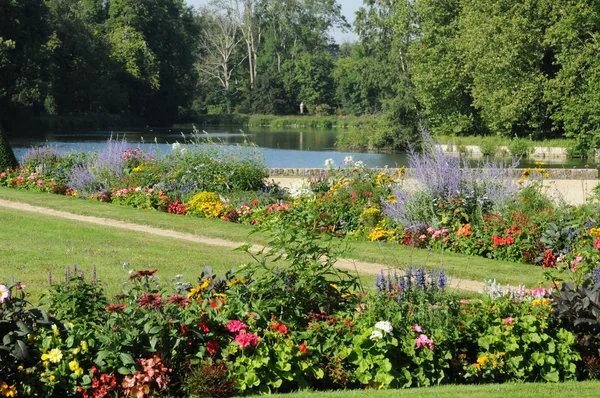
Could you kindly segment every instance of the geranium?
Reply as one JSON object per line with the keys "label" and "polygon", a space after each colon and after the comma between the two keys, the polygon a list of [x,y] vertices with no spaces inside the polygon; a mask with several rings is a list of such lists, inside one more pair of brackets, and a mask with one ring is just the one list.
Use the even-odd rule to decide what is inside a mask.
{"label": "geranium", "polygon": [[412,326],[413,331],[417,332],[418,333],[423,333],[423,329],[418,325],[416,324]]}
{"label": "geranium", "polygon": [[199,327],[202,333],[208,333],[210,330],[209,326],[207,322],[203,320],[202,319],[199,323]]}
{"label": "geranium", "polygon": [[433,341],[424,334],[420,334],[415,340],[416,345],[417,347],[426,346],[432,351],[434,350],[434,346]]}
{"label": "geranium", "polygon": [[597,237],[594,243],[594,247],[599,250],[600,250],[600,237]]}
{"label": "geranium", "polygon": [[374,330],[373,332],[372,330],[371,336],[369,338],[372,340],[376,339],[380,339],[383,338],[383,334],[379,331],[378,330]]}
{"label": "geranium", "polygon": [[299,345],[299,350],[302,354],[306,354],[307,350],[307,347],[305,343],[303,343]]}
{"label": "geranium", "polygon": [[215,340],[209,340],[206,346],[206,349],[209,354],[212,355],[216,354],[218,352],[219,346],[218,342]]}
{"label": "geranium", "polygon": [[392,330],[393,332],[393,328],[390,322],[386,321],[380,321],[375,324],[375,328],[382,330],[390,334],[391,335],[393,335]]}
{"label": "geranium", "polygon": [[509,325],[507,324],[511,324],[515,321],[514,320],[512,317],[508,317],[503,320],[503,321],[504,324]]}
{"label": "geranium", "polygon": [[242,331],[235,337],[234,341],[241,345],[244,348],[249,346],[254,347],[258,345],[259,341],[257,336],[251,333],[247,333],[243,331]]}
{"label": "geranium", "polygon": [[287,334],[289,331],[287,327],[283,324],[281,324],[277,322],[276,322],[270,326],[272,330],[276,330],[283,334]]}
{"label": "geranium", "polygon": [[4,301],[10,297],[10,291],[6,285],[0,284],[0,304],[6,302]]}
{"label": "geranium", "polygon": [[245,330],[247,327],[244,323],[238,320],[232,320],[227,324],[227,328],[230,332],[234,333]]}

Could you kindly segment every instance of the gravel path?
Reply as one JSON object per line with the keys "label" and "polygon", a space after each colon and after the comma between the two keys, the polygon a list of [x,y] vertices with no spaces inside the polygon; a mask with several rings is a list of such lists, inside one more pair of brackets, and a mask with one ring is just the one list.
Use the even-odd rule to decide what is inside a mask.
{"label": "gravel path", "polygon": [[[110,219],[91,216],[80,215],[22,203],[5,200],[0,200],[0,207],[10,208],[16,210],[32,212],[50,216],[58,217],[75,221],[82,222],[146,233],[208,245],[232,248],[233,249],[239,247],[242,243],[198,235],[157,228]],[[389,266],[382,264],[364,262],[352,259],[339,259],[336,263],[337,267],[353,270],[363,273],[375,274],[379,272],[383,269],[386,270]],[[482,282],[469,280],[451,278],[450,283],[450,287],[471,291],[479,291],[482,287]],[[252,245],[250,250],[257,252],[264,248],[258,245]]]}

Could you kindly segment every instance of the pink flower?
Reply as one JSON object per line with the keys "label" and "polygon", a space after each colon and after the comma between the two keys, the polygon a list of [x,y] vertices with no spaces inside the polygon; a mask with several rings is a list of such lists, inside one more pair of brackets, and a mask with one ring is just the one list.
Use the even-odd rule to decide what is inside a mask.
{"label": "pink flower", "polygon": [[421,327],[418,325],[416,324],[412,326],[412,328],[415,332],[419,333],[423,333],[423,331]]}
{"label": "pink flower", "polygon": [[244,348],[249,346],[254,347],[259,344],[258,343],[258,337],[255,335],[251,333],[246,333],[245,331],[241,331],[235,338],[234,341],[241,345]]}
{"label": "pink flower", "polygon": [[5,173],[7,172],[3,172],[1,173],[0,174],[0,178],[5,178],[7,174]]}
{"label": "pink flower", "polygon": [[425,334],[421,334],[420,336],[415,339],[415,342],[417,347],[426,346],[432,351],[434,350],[434,345],[432,340],[428,338]]}
{"label": "pink flower", "polygon": [[436,230],[432,227],[428,227],[427,230],[427,232],[431,234],[432,233]]}
{"label": "pink flower", "polygon": [[227,328],[230,332],[234,333],[245,330],[247,327],[244,323],[238,320],[232,320],[227,324]]}
{"label": "pink flower", "polygon": [[503,320],[504,324],[509,325],[507,324],[511,324],[515,321],[514,320],[512,317],[508,317]]}
{"label": "pink flower", "polygon": [[594,247],[599,250],[600,250],[600,237],[597,237],[596,241],[594,243]]}
{"label": "pink flower", "polygon": [[424,234],[423,234],[419,236],[419,239],[423,240],[427,238],[428,237]]}

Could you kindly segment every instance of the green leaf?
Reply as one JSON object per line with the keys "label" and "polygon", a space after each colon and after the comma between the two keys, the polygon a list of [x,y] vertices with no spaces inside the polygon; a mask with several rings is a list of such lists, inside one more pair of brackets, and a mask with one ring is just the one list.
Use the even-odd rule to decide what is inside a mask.
{"label": "green leaf", "polygon": [[120,353],[119,356],[120,359],[124,365],[136,364],[134,363],[136,363],[131,354],[127,353]]}
{"label": "green leaf", "polygon": [[24,360],[28,358],[28,351],[27,347],[23,341],[21,340],[16,340],[16,342],[15,346],[13,350],[13,354],[17,360]]}

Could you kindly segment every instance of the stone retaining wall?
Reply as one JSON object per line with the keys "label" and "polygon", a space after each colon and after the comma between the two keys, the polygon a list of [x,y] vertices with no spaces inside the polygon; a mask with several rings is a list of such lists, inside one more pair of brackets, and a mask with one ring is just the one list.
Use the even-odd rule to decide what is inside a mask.
{"label": "stone retaining wall", "polygon": [[[271,168],[265,170],[269,173],[269,177],[309,178],[324,178],[328,177],[329,169],[321,168]],[[550,175],[550,179],[583,180],[598,180],[598,169],[551,169],[545,169]],[[371,170],[381,172],[385,172],[397,175],[399,168],[378,168],[376,169],[369,169]],[[515,169],[516,176],[519,176],[524,169]],[[410,169],[406,169],[406,177],[410,179],[411,173]]]}

